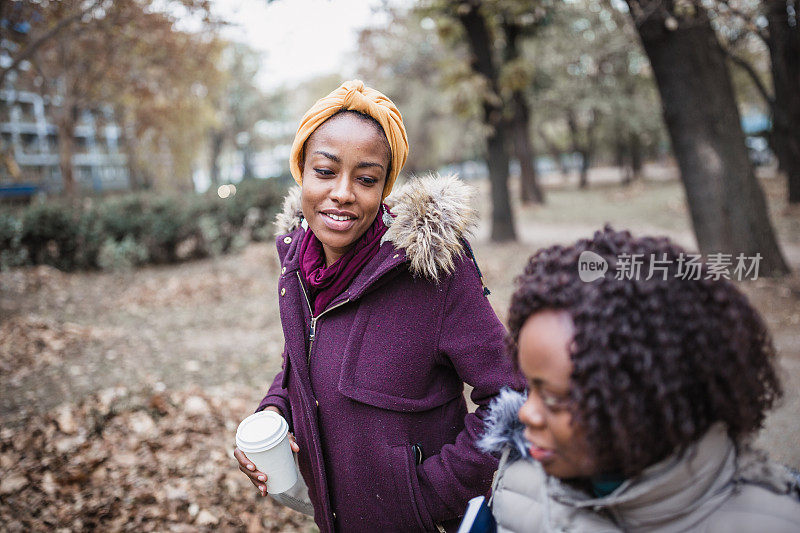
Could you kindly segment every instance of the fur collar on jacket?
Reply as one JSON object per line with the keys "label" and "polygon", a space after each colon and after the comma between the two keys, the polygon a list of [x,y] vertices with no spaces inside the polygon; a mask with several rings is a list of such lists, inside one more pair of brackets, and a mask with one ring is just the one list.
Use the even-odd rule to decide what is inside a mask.
{"label": "fur collar on jacket", "polygon": [[477,444],[483,451],[493,454],[500,454],[506,447],[510,448],[509,461],[514,461],[524,458],[532,461],[527,451],[529,446],[523,437],[524,427],[517,414],[525,400],[525,394],[505,387],[490,404],[488,414],[484,420],[485,430]]}
{"label": "fur collar on jacket", "polygon": [[[475,190],[452,175],[442,177],[434,173],[425,176],[413,178],[385,200],[394,215],[394,219],[386,220],[388,229],[381,242],[389,242],[397,248],[405,250],[412,274],[434,280],[452,272],[455,267],[455,262],[464,249],[463,239],[470,235],[477,222],[477,213],[471,205]],[[284,199],[282,212],[276,217],[276,233],[280,235],[291,232],[302,224],[301,189],[295,185]]]}

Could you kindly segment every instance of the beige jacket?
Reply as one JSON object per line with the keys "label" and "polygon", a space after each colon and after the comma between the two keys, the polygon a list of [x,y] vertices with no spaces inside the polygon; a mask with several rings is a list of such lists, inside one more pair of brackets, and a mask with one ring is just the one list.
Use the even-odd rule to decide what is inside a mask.
{"label": "beige jacket", "polygon": [[769,461],[755,452],[738,452],[722,425],[717,424],[685,454],[670,457],[648,468],[639,476],[626,482],[606,497],[594,498],[546,475],[538,463],[523,459],[501,463],[494,485],[492,507],[500,532],[602,532],[635,531],[727,533],[731,532],[780,533],[800,533],[800,491],[797,478],[785,468]]}

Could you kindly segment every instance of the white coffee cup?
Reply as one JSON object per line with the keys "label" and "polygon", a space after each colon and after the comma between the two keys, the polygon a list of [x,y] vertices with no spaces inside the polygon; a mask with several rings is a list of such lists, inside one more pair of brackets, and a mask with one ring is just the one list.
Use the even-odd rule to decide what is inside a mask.
{"label": "white coffee cup", "polygon": [[267,475],[267,493],[276,494],[284,492],[291,488],[297,481],[297,471],[288,436],[288,424],[283,417],[271,410],[256,413],[245,418],[238,427],[236,434],[236,445],[255,465],[257,469]]}

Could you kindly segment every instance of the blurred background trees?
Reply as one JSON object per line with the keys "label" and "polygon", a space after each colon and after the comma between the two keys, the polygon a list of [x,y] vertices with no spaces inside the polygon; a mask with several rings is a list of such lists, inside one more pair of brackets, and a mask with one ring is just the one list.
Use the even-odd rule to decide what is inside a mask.
{"label": "blurred background trees", "polygon": [[[300,83],[265,86],[262,52],[230,37],[211,0],[82,0],[33,2],[18,0],[1,3],[3,59],[0,63],[0,88],[34,91],[50,99],[63,192],[68,196],[86,194],[73,175],[87,112],[109,109],[120,152],[124,155],[130,190],[221,191],[224,184],[251,178],[288,177],[285,161],[295,126],[306,107],[348,77],[358,76],[393,98],[404,114],[412,148],[406,169],[410,175],[433,169],[487,180],[492,207],[488,233],[494,241],[516,240],[515,208],[546,203],[549,187],[588,188],[611,179],[627,188],[648,178],[647,164],[677,165],[700,251],[763,256],[763,271],[778,273],[788,270],[772,227],[756,167],[778,168],[789,204],[800,204],[800,30],[797,0],[544,0],[534,3],[518,0],[385,0],[372,4],[381,17],[360,31],[356,53],[345,67],[333,65],[328,72],[311,73]],[[8,182],[25,182],[27,167],[17,164],[12,136],[3,137],[2,179]]]}
{"label": "blurred background trees", "polygon": [[[212,34],[205,31],[183,31],[177,27],[184,17],[194,17],[203,29],[210,29],[214,23],[209,19],[208,0],[179,0],[164,2],[131,0],[86,2],[73,0],[60,2],[4,2],[4,19],[21,24],[27,31],[19,32],[13,63],[4,73],[22,66],[21,57],[28,63],[27,75],[16,84],[25,87],[27,76],[38,90],[58,103],[52,118],[58,130],[59,166],[65,193],[73,196],[76,192],[72,160],[75,153],[75,130],[84,112],[105,104],[114,107],[121,129],[120,140],[127,152],[132,188],[152,187],[154,179],[165,181],[161,186],[192,190],[191,172],[194,155],[192,147],[213,111],[204,96],[208,91],[205,85],[215,83],[216,60],[218,44]],[[156,161],[165,168],[158,171],[149,167]]]}
{"label": "blurred background trees", "polygon": [[[631,0],[626,3],[590,0],[530,3],[494,0],[472,0],[455,2],[433,1],[424,3],[424,10],[460,21],[461,35],[443,25],[455,46],[466,41],[485,128],[486,156],[493,203],[492,240],[513,239],[515,233],[508,198],[508,153],[528,159],[519,142],[509,144],[521,121],[531,120],[526,101],[532,96],[545,120],[537,129],[551,152],[561,149],[579,156],[579,188],[588,186],[588,170],[602,143],[612,150],[627,183],[640,176],[645,141],[659,138],[657,110],[660,106],[683,183],[700,251],[763,256],[763,271],[779,274],[787,271],[748,152],[729,66],[733,54],[725,51],[723,34],[733,48],[737,43],[736,26],[747,20],[745,31],[757,31],[774,19],[772,32],[761,36],[769,48],[776,95],[771,98],[772,140],[779,158],[792,161],[782,164],[792,190],[793,150],[795,130],[779,126],[793,124],[793,98],[777,98],[784,77],[798,95],[800,76],[796,75],[797,55],[792,55],[794,41],[783,34],[797,34],[794,2],[754,4],[741,8],[725,1],[708,7],[700,3],[665,0]],[[753,65],[740,61],[759,80],[760,92],[766,93]],[[525,57],[525,69],[517,67],[518,58]],[[526,44],[530,47],[524,57],[518,51]],[[529,88],[527,98],[519,99],[524,89]],[[653,81],[660,98],[654,96]],[[637,33],[643,48],[634,40]]]}
{"label": "blurred background trees", "polygon": [[765,200],[748,157],[741,121],[725,54],[716,36],[708,11],[700,4],[679,5],[653,0],[629,0],[628,5],[652,67],[661,96],[665,122],[669,131],[675,156],[679,165],[699,246],[703,252],[745,253],[749,257],[761,252],[766,272],[781,273],[787,272],[787,265],[778,246],[768,214]]}
{"label": "blurred background trees", "polygon": [[663,136],[657,97],[646,59],[635,41],[635,30],[626,15],[606,2],[586,1],[531,3],[512,0],[476,0],[467,2],[422,1],[416,12],[435,22],[442,39],[453,49],[462,49],[473,94],[479,101],[481,115],[493,202],[492,239],[497,240],[514,239],[513,217],[508,200],[508,157],[512,156],[518,169],[519,191],[514,195],[524,203],[543,203],[545,199],[537,172],[537,160],[540,154],[549,154],[563,171],[567,161],[577,165],[578,183],[581,188],[588,186],[588,170],[598,153],[607,158],[611,156],[624,174],[626,184],[640,175],[645,155],[654,155]]}
{"label": "blurred background trees", "polygon": [[237,43],[228,43],[222,52],[217,68],[218,82],[212,88],[212,102],[215,113],[213,123],[209,130],[210,144],[209,149],[210,183],[217,186],[220,182],[220,158],[226,143],[241,150],[242,178],[254,178],[253,158],[258,136],[255,129],[257,122],[269,118],[269,101],[254,81],[260,66],[260,56],[245,44]]}

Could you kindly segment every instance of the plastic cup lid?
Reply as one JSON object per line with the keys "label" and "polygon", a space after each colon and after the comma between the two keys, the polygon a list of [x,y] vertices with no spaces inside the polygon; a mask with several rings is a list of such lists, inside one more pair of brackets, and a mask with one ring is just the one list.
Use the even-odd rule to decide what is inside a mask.
{"label": "plastic cup lid", "polygon": [[239,425],[236,434],[236,443],[238,448],[245,452],[258,452],[265,451],[277,445],[285,437],[288,432],[288,424],[284,418],[273,411],[262,411],[251,415],[244,419]]}

